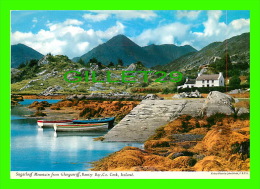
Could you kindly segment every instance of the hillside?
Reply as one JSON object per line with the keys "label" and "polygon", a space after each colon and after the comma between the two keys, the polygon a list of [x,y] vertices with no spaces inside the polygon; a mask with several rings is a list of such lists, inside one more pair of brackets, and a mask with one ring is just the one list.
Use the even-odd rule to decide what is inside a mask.
{"label": "hillside", "polygon": [[[144,77],[142,73],[133,73],[133,78],[129,78],[138,81],[135,83],[122,82],[122,71],[136,71],[141,70],[149,71],[149,68],[144,67],[142,63],[137,62],[128,66],[110,67],[103,65],[100,66],[95,63],[91,63],[91,66],[84,65],[71,61],[67,56],[59,55],[54,56],[50,54],[48,54],[38,61],[32,60],[29,63],[18,69],[12,67],[11,74],[12,83],[11,88],[12,94],[40,94],[44,95],[53,94],[88,94],[95,92],[109,93],[111,92],[122,93],[131,92],[133,88],[137,91],[144,88],[149,92],[154,90],[161,91],[165,88],[174,88],[175,83],[170,82],[164,83],[152,82],[159,77],[153,74],[149,74],[148,78],[148,82],[144,83],[142,78]],[[64,79],[64,74],[68,71],[77,71],[81,73],[82,80],[78,82],[69,82]],[[111,73],[109,78],[113,81],[118,81],[115,83],[111,82],[107,82],[107,72],[109,69]],[[95,76],[96,80],[104,82],[94,82],[91,74],[92,70],[96,72]],[[73,79],[74,74],[70,74],[66,77],[69,80]],[[88,72],[88,81],[85,80],[86,72]]]}
{"label": "hillside", "polygon": [[167,63],[181,56],[190,52],[194,52],[197,50],[190,46],[183,46],[179,47],[172,44],[164,45],[151,45],[144,47],[139,46],[124,35],[117,35],[105,43],[98,46],[87,53],[79,57],[74,58],[73,61],[77,61],[81,58],[83,61],[87,62],[93,58],[97,58],[101,62],[107,66],[110,62],[117,63],[118,59],[122,59],[125,65],[128,65],[135,62],[140,61],[147,67],[151,67],[157,65],[162,65]]}
{"label": "hillside", "polygon": [[165,65],[155,67],[156,69],[161,70],[167,70],[182,71],[191,70],[199,66],[213,63],[217,60],[224,56],[227,52],[229,54],[231,59],[232,63],[248,63],[249,65],[250,43],[250,33],[245,33],[238,36],[235,36],[222,42],[214,42],[208,45],[199,51],[194,53],[190,53],[183,56]]}
{"label": "hillside", "polygon": [[18,44],[16,45],[12,45],[11,48],[11,67],[13,68],[17,68],[21,63],[25,63],[33,59],[39,59],[43,57],[43,55],[37,51],[23,44]]}

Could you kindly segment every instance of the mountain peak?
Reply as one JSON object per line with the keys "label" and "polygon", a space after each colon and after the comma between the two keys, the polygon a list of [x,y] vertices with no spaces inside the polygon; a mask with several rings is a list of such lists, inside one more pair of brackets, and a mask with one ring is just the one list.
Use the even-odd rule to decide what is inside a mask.
{"label": "mountain peak", "polygon": [[131,40],[129,38],[122,34],[118,34],[120,35],[117,35],[113,37],[105,43],[106,45],[113,46],[139,46]]}

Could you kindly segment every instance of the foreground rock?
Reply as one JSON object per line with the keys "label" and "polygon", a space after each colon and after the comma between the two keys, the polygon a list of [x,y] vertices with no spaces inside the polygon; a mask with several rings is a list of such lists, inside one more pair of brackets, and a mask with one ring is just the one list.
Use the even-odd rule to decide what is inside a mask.
{"label": "foreground rock", "polygon": [[232,104],[233,103],[235,102],[234,98],[226,94],[217,91],[214,91],[210,92],[206,99],[205,103],[203,106],[202,114],[209,116],[213,115],[217,113],[222,113],[228,115],[234,114],[235,112],[235,110]]}
{"label": "foreground rock", "polygon": [[[137,106],[127,115],[111,130],[104,136],[106,142],[107,141],[142,142],[146,140],[153,134],[156,129],[165,124],[175,119],[180,115],[203,116],[207,116],[209,117],[216,114],[231,115],[236,113],[240,116],[248,112],[245,108],[241,108],[236,111],[233,106],[234,100],[231,96],[221,93],[217,91],[212,91],[206,99],[198,99],[164,100],[144,100]],[[242,105],[244,103],[238,102]],[[147,96],[153,98],[155,97]]]}
{"label": "foreground rock", "polygon": [[120,141],[127,142],[125,141],[138,142],[144,142],[148,137],[152,135],[157,128],[175,119],[180,115],[185,114],[196,116],[200,115],[202,108],[204,100],[200,99],[201,100],[144,100],[137,106],[127,115],[111,130],[104,136],[104,141]]}

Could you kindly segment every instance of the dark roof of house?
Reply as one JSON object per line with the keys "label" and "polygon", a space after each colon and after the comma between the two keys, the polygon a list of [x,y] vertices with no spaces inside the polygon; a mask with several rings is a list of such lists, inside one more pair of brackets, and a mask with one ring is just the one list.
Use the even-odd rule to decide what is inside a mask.
{"label": "dark roof of house", "polygon": [[211,75],[202,75],[198,76],[196,80],[218,80],[219,76],[219,74],[213,74]]}
{"label": "dark roof of house", "polygon": [[189,80],[184,83],[186,84],[195,84],[196,80],[197,79],[187,79]]}

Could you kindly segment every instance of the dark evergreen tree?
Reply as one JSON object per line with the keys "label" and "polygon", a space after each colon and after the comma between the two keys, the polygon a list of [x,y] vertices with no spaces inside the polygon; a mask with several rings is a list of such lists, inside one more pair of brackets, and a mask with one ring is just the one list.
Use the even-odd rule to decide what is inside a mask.
{"label": "dark evergreen tree", "polygon": [[241,78],[240,80],[239,76],[236,75],[232,77],[229,81],[229,86],[234,87],[239,87],[241,82]]}

